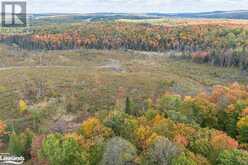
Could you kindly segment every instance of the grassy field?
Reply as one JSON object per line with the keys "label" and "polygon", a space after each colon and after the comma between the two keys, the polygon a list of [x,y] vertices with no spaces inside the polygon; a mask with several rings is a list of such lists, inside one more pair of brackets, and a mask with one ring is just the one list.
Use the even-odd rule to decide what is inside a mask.
{"label": "grassy field", "polygon": [[168,91],[184,95],[193,95],[197,92],[203,90],[209,90],[214,84],[228,84],[236,81],[242,84],[248,82],[247,74],[239,72],[239,69],[229,68],[221,68],[207,65],[195,64],[190,61],[172,59],[165,53],[151,53],[128,51],[87,50],[87,49],[63,51],[51,51],[39,52],[20,50],[16,48],[1,45],[0,66],[0,119],[7,121],[14,119],[22,118],[23,114],[18,113],[17,102],[21,99],[25,100],[29,105],[35,106],[49,103],[52,99],[56,99],[56,104],[61,105],[62,112],[52,111],[52,116],[71,113],[74,117],[85,112],[95,112],[101,110],[110,110],[115,106],[117,101],[123,102],[127,96],[139,103],[136,108],[142,108],[143,102],[146,98],[152,97],[156,97]]}

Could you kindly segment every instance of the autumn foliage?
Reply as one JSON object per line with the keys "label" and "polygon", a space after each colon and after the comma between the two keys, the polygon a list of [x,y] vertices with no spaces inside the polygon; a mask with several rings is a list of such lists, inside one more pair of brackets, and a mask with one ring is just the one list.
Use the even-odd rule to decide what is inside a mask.
{"label": "autumn foliage", "polygon": [[[126,164],[149,165],[180,164],[188,163],[193,165],[200,164],[206,165],[215,164],[219,162],[226,162],[226,158],[233,160],[239,159],[239,162],[247,162],[245,157],[248,144],[247,139],[248,126],[247,123],[248,91],[246,86],[235,83],[227,86],[214,86],[212,91],[206,92],[202,91],[193,96],[182,96],[170,93],[166,93],[153,101],[149,101],[149,104],[143,112],[138,115],[136,113],[132,114],[127,113],[124,109],[114,109],[109,111],[99,112],[83,121],[80,127],[77,131],[67,132],[62,134],[54,133],[47,135],[40,135],[34,136],[32,143],[28,134],[12,134],[9,148],[12,153],[16,147],[20,153],[29,153],[33,162],[40,163],[61,164],[65,163],[76,164],[79,162],[87,164],[106,164],[121,165]],[[25,143],[20,143],[17,137],[25,137]],[[1,121],[1,132],[2,134],[6,127]],[[29,144],[26,152],[26,146],[22,144]]]}
{"label": "autumn foliage", "polygon": [[6,130],[6,124],[4,122],[0,121],[0,136],[4,135]]}
{"label": "autumn foliage", "polygon": [[170,50],[183,52],[183,54],[190,57],[193,61],[201,63],[208,63],[224,67],[236,66],[242,69],[247,69],[248,63],[247,52],[248,42],[247,28],[243,28],[239,26],[225,23],[222,26],[209,23],[204,24],[198,23],[180,26],[173,26],[159,25],[118,22],[111,23],[107,22],[93,22],[91,23],[84,23],[63,28],[60,27],[61,30],[55,32],[56,26],[46,27],[34,30],[33,34],[25,35],[18,35],[10,36],[0,35],[0,41],[14,43],[24,48],[31,49],[47,49],[51,50],[58,49],[74,49],[83,48],[110,49],[130,49],[146,51],[170,51]]}

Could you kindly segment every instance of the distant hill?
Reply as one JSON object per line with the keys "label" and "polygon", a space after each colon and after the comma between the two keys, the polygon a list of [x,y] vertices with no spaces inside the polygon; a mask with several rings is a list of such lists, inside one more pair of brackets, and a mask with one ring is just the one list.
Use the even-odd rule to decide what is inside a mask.
{"label": "distant hill", "polygon": [[68,22],[89,21],[87,22],[94,21],[105,21],[109,20],[128,19],[150,19],[171,18],[208,18],[219,19],[217,18],[224,19],[248,19],[248,10],[241,10],[239,11],[215,11],[211,12],[191,13],[143,13],[139,14],[121,13],[101,13],[81,14],[65,13],[55,14],[51,13],[45,14],[32,14],[32,20],[35,22],[45,21],[46,22],[55,22],[59,23],[59,22],[63,23]]}
{"label": "distant hill", "polygon": [[65,20],[76,21],[80,20],[85,21],[102,21],[109,20],[128,19],[149,19],[160,18],[164,16],[160,16],[145,14],[136,14],[118,13],[92,13],[90,14],[33,14],[32,16],[33,20],[54,20],[54,19],[59,21],[60,20],[67,21]]}
{"label": "distant hill", "polygon": [[[92,13],[88,14],[68,13],[56,13],[34,14],[27,14],[30,18],[30,23],[35,25],[36,24],[40,25],[50,23],[72,23],[83,22],[104,21],[112,21],[121,19],[136,20],[154,19],[171,18],[200,18],[221,19],[247,19],[248,21],[248,10],[240,10],[236,11],[215,11],[211,12],[189,13],[139,13],[141,14],[133,13]],[[0,15],[0,21],[1,19],[1,13]],[[0,27],[1,25],[1,20],[0,22]]]}
{"label": "distant hill", "polygon": [[150,16],[163,17],[171,17],[188,18],[216,18],[233,19],[248,19],[248,10],[240,10],[238,11],[218,11],[210,12],[192,13],[177,13],[171,14],[155,13],[151,13],[147,14]]}

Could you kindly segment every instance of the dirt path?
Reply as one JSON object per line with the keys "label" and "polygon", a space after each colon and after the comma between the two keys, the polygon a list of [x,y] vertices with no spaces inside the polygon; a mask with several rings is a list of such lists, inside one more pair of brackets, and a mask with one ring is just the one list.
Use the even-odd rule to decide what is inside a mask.
{"label": "dirt path", "polygon": [[18,69],[40,69],[55,68],[64,68],[71,69],[80,68],[80,66],[13,66],[11,67],[0,67],[0,71],[12,70],[15,69],[15,70]]}

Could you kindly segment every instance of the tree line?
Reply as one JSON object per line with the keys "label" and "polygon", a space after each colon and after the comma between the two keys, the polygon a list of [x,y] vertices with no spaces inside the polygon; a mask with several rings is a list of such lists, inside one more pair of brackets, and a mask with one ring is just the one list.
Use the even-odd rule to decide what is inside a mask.
{"label": "tree line", "polygon": [[39,29],[34,29],[33,34],[25,35],[0,35],[0,41],[11,44],[16,44],[22,48],[35,50],[38,49],[57,50],[66,49],[91,48],[100,49],[129,49],[147,51],[157,51],[161,52],[173,50],[174,51],[179,51],[196,62],[207,63],[223,67],[230,67],[234,66],[239,67],[243,70],[248,69],[248,30],[244,28],[237,28],[225,26],[203,25],[194,25],[170,27],[162,25],[141,24],[118,22],[96,22],[92,23],[85,23],[78,25],[64,26],[60,25],[60,27],[54,26],[50,26]]}

